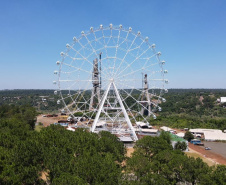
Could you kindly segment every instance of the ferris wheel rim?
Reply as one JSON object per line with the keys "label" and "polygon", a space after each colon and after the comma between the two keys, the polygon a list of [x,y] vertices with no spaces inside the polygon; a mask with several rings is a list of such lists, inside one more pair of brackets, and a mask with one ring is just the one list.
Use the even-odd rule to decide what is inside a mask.
{"label": "ferris wheel rim", "polygon": [[[151,95],[151,97],[157,97],[157,100],[152,105],[158,108],[159,101],[163,101],[162,96],[165,90],[164,82],[165,83],[169,81],[164,78],[165,71],[163,69],[163,64],[165,64],[165,60],[161,62],[160,58],[161,52],[156,52],[155,48],[155,44],[150,44],[148,37],[143,37],[139,31],[135,33],[130,26],[128,29],[121,26],[113,26],[111,23],[109,27],[103,27],[102,24],[99,28],[95,29],[92,26],[89,31],[86,32],[82,31],[80,37],[73,37],[73,44],[66,44],[67,51],[61,53],[61,62],[57,60],[57,65],[59,65],[58,80],[57,79],[58,90],[65,108],[73,117],[75,112],[79,110],[79,111],[83,112],[83,115],[87,115],[87,113],[81,109],[77,109],[73,112],[70,107],[71,106],[77,106],[76,103],[80,95],[85,101],[83,107],[88,106],[89,98],[84,98],[85,92],[91,90],[87,87],[96,81],[92,79],[89,79],[94,73],[90,70],[93,64],[93,62],[88,59],[92,56],[96,56],[98,58],[100,52],[105,51],[106,55],[100,60],[109,62],[112,58],[115,66],[116,60],[121,62],[116,70],[114,69],[112,73],[108,71],[110,64],[103,66],[102,72],[103,84],[102,91],[109,83],[112,78],[116,84],[121,85],[120,87],[127,88],[138,91],[138,92],[142,93],[144,90],[131,85],[136,81],[140,81],[136,77],[128,79],[130,77],[135,73],[146,70],[147,71],[153,66],[159,65],[159,70],[155,71],[150,75],[155,75],[154,73],[160,74],[160,77],[155,79],[151,76],[150,76],[148,80],[153,82],[162,81],[162,87],[154,86],[151,88],[156,89],[160,89],[159,95]],[[140,100],[136,100],[133,95],[132,95],[123,89],[126,97],[122,99],[126,106],[128,111],[131,115],[132,119],[136,122],[136,117],[135,119],[133,113],[136,110],[132,110],[131,105],[127,105],[125,101],[130,98],[134,100],[135,103],[144,108],[145,108]],[[77,73],[82,73],[82,72],[90,76],[89,78],[85,79],[71,79],[73,80],[65,79],[61,79],[61,75],[67,74],[69,76],[73,73]],[[141,68],[134,70],[131,66],[139,60],[146,60],[145,65]],[[141,54],[137,55],[130,53],[138,49],[143,50],[139,48],[145,43],[149,46]],[[81,83],[86,82],[87,88],[82,88],[82,85],[77,89],[71,89],[72,86],[77,83]],[[111,38],[115,38],[118,41],[114,42],[116,47],[106,47],[109,42]],[[108,56],[108,48],[110,52],[110,48],[116,48],[115,55],[114,57]],[[153,51],[153,55],[146,58],[145,57],[141,58],[141,56],[149,50]],[[80,60],[84,62],[80,67],[76,66],[73,66],[73,61],[78,61]],[[66,89],[62,88],[62,83],[72,83],[71,88],[70,86]],[[61,69],[66,66],[74,70],[75,71],[65,72]],[[131,63],[125,60],[128,55],[135,58]],[[151,64],[147,66],[146,65],[151,58],[155,58],[156,63]],[[101,42],[102,48],[96,48],[91,44],[95,43],[97,46],[99,42]],[[122,52],[126,52],[123,58],[117,56],[118,52]],[[126,41],[131,45],[127,48],[121,48]],[[133,44],[135,43],[137,38],[139,38],[141,43],[136,44],[134,48],[132,48]],[[71,105],[66,104],[66,98],[70,98],[72,102]],[[112,30],[118,31],[115,37],[112,37]],[[63,94],[63,90],[67,90],[69,93],[68,97]],[[104,31],[110,31],[111,35],[106,37]],[[76,53],[74,58],[68,54],[72,51]],[[85,61],[90,65],[88,69],[84,68]],[[82,54],[83,51],[90,52],[87,56]],[[103,38],[97,36],[98,32],[102,33]],[[133,39],[129,40],[129,34],[133,34]],[[66,62],[68,56],[71,60],[70,64]],[[78,50],[74,47],[77,43],[80,47]],[[91,35],[94,35],[93,40],[87,38]],[[88,43],[82,44],[83,40],[81,39],[85,39]],[[149,114],[155,117],[154,111]],[[93,113],[88,117],[92,117],[95,113],[94,110]],[[145,117],[144,121],[148,123],[148,121]],[[121,69],[121,65],[123,65],[124,69]],[[100,107],[100,102],[96,105]],[[138,110],[136,114],[141,114]],[[99,92],[102,93],[102,100],[103,96],[103,92],[101,91]],[[122,32],[125,32],[125,35],[122,35]],[[118,43],[121,38],[122,42]],[[106,39],[109,39],[107,44]],[[82,94],[77,91],[82,91]],[[122,73],[127,72],[126,75]],[[96,96],[97,92],[93,95]],[[127,73],[129,69],[130,73]],[[132,82],[127,85],[128,82]],[[74,96],[77,96],[75,100]],[[133,111],[131,114],[131,110]]]}

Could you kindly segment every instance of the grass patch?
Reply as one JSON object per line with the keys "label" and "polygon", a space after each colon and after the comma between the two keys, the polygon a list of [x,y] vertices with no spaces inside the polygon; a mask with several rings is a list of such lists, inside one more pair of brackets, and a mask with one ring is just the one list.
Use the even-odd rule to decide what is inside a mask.
{"label": "grass patch", "polygon": [[207,158],[206,158],[200,154],[196,153],[189,152],[185,152],[185,154],[189,157],[199,158],[197,157],[201,158],[206,164],[207,162],[208,166],[213,166],[217,164],[213,161]]}
{"label": "grass patch", "polygon": [[43,125],[35,125],[35,131],[40,132],[40,131],[43,127]]}

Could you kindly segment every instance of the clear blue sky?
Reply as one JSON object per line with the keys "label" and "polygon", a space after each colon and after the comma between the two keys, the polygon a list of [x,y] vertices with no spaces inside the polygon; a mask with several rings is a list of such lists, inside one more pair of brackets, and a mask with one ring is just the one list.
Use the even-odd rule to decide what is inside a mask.
{"label": "clear blue sky", "polygon": [[73,36],[79,36],[82,30],[89,30],[90,26],[97,27],[101,24],[106,25],[110,24],[117,25],[121,24],[127,27],[131,26],[135,31],[141,31],[142,35],[147,36],[155,41],[157,47],[162,53],[162,59],[167,61],[165,68],[169,71],[168,78],[170,82],[167,88],[226,88],[226,0],[133,0],[83,0],[78,1],[74,0],[0,0],[0,60],[0,89],[51,89],[55,87],[51,84],[54,79],[53,71],[57,69],[55,62],[60,59],[60,52],[65,50],[65,44],[72,41]]}

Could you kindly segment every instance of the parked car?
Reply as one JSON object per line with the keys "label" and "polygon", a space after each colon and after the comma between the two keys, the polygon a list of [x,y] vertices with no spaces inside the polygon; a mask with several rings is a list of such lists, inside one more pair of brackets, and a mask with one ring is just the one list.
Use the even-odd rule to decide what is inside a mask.
{"label": "parked car", "polygon": [[194,145],[203,146],[204,146],[204,143],[194,143]]}
{"label": "parked car", "polygon": [[205,150],[211,150],[211,148],[209,147],[205,147]]}

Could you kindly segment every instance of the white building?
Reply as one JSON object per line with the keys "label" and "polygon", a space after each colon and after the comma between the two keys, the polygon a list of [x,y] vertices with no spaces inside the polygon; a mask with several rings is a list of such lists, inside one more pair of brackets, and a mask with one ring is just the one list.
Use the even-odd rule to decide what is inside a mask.
{"label": "white building", "polygon": [[181,138],[184,138],[185,133],[179,132],[181,133],[177,133],[176,135]]}
{"label": "white building", "polygon": [[216,129],[190,129],[189,131],[194,134],[200,134],[204,135],[205,140],[210,141],[222,140],[226,140],[226,133],[224,133],[220,130]]}
{"label": "white building", "polygon": [[157,134],[158,130],[156,129],[140,129],[141,132],[145,134]]}
{"label": "white building", "polygon": [[220,97],[220,103],[226,103],[226,97]]}
{"label": "white building", "polygon": [[175,131],[171,128],[164,126],[160,127],[161,130],[168,132],[173,132]]}
{"label": "white building", "polygon": [[136,122],[137,127],[143,128],[147,128],[151,129],[153,127],[147,123],[141,122]]}

